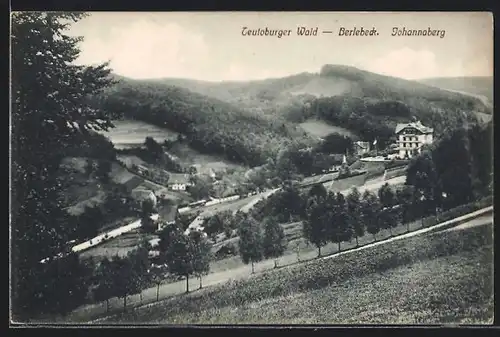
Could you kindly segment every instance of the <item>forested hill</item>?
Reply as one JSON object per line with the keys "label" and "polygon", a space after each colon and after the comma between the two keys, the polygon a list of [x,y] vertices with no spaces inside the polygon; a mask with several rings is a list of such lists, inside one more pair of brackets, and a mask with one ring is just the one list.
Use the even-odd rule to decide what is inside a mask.
{"label": "forested hill", "polygon": [[434,127],[437,138],[452,129],[476,121],[478,115],[492,114],[492,108],[476,97],[438,88],[421,83],[377,74],[346,66],[324,65],[319,73],[302,73],[282,78],[243,82],[207,82],[184,79],[133,80],[117,76],[118,83],[107,91],[102,101],[107,112],[148,122],[177,131],[185,135],[191,146],[203,152],[222,154],[228,159],[253,166],[264,163],[269,157],[275,157],[279,150],[292,142],[310,145],[314,142],[298,124],[310,119],[319,119],[333,125],[347,129],[362,139],[371,141],[377,138],[382,146],[393,136],[396,123],[407,122],[416,117],[425,124]]}
{"label": "forested hill", "polygon": [[494,86],[494,82],[493,77],[483,76],[478,76],[476,77],[454,77],[432,78],[420,80],[419,82],[429,85],[444,89],[451,90],[459,92],[468,93],[474,95],[478,95],[486,98],[489,102],[493,102]]}
{"label": "forested hill", "polygon": [[[237,102],[244,106],[268,108],[292,101],[296,98],[327,97],[347,95],[351,97],[368,98],[372,99],[401,101],[411,105],[428,104],[438,107],[450,109],[465,109],[485,113],[491,113],[490,108],[484,105],[480,99],[456,92],[449,91],[447,87],[432,86],[422,83],[373,73],[348,66],[336,65],[324,65],[318,73],[302,73],[281,78],[240,82],[234,81],[212,82],[184,79],[159,79],[151,80],[151,83],[162,83],[182,87],[198,93],[230,102]],[[477,81],[475,81],[468,86],[474,86]]]}
{"label": "forested hill", "polygon": [[424,123],[434,127],[438,136],[447,132],[446,130],[475,120],[478,115],[492,115],[492,107],[479,98],[459,92],[455,92],[413,81],[377,74],[352,67],[337,65],[324,65],[318,73],[303,73],[281,78],[242,82],[208,82],[184,79],[152,79],[150,83],[174,85],[231,103],[236,103],[239,107],[265,115],[280,116],[292,122],[299,123],[309,118],[318,118],[353,131],[363,138],[372,139],[376,137],[386,138],[392,133],[396,123],[408,121],[415,116]]}
{"label": "forested hill", "polygon": [[307,144],[311,144],[315,141],[305,134],[303,130],[281,118],[274,116],[267,116],[240,108],[232,104],[178,87],[149,81],[134,80],[117,77],[118,83],[101,95],[99,100],[102,108],[116,117],[123,117],[141,120],[182,133],[192,147],[202,152],[220,154],[231,160],[252,166],[262,164],[270,157],[275,157],[279,149],[292,142]]}

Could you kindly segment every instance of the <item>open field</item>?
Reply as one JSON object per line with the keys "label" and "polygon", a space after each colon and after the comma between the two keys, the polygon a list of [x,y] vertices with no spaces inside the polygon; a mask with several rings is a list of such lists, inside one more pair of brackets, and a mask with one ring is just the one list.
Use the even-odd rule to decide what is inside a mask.
{"label": "open field", "polygon": [[299,124],[299,126],[303,128],[306,132],[318,138],[322,138],[332,133],[336,133],[354,138],[352,139],[357,141],[358,137],[354,133],[347,129],[329,124],[321,120],[311,119]]}
{"label": "open field", "polygon": [[126,256],[130,252],[137,248],[137,244],[142,240],[152,240],[158,237],[156,235],[150,234],[141,233],[139,228],[134,230],[130,231],[108,241],[84,251],[79,256],[84,259],[91,257],[95,259],[107,258],[111,258],[117,255],[120,256]]}
{"label": "open field", "polygon": [[342,255],[278,269],[255,275],[247,279],[231,282],[167,300],[155,305],[137,309],[109,318],[100,322],[136,322],[184,324],[188,323],[219,324],[264,323],[410,323],[416,324],[433,323],[491,323],[493,315],[492,225],[482,225],[461,230],[441,232],[399,240]]}
{"label": "open field", "polygon": [[135,120],[117,120],[112,122],[115,126],[115,127],[106,132],[99,132],[109,138],[117,149],[121,149],[139,146],[143,145],[146,137],[151,137],[158,142],[162,142],[167,139],[177,139],[178,133],[165,128],[161,128],[148,123]]}
{"label": "open field", "polygon": [[205,169],[211,168],[215,171],[223,170],[229,168],[239,168],[240,165],[230,162],[218,156],[209,154],[204,154],[197,151],[193,149],[185,144],[175,144],[168,152],[178,157],[182,165],[187,166],[197,164],[201,166]]}

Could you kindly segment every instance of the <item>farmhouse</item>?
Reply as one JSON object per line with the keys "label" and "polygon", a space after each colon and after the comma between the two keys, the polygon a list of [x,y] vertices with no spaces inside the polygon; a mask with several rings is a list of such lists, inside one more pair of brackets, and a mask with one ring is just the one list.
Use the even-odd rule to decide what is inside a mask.
{"label": "farmhouse", "polygon": [[140,187],[138,187],[131,191],[131,197],[135,200],[141,203],[146,200],[151,200],[155,206],[157,202],[157,198],[153,191]]}
{"label": "farmhouse", "polygon": [[395,132],[398,137],[398,143],[399,157],[403,159],[404,158],[409,158],[416,154],[420,153],[423,145],[427,144],[431,144],[433,141],[433,129],[429,127],[424,126],[420,121],[404,124],[397,124]]}
{"label": "farmhouse", "polygon": [[360,156],[370,151],[370,144],[369,142],[357,141],[354,144],[354,149],[357,155]]}
{"label": "farmhouse", "polygon": [[168,182],[168,186],[171,190],[178,191],[185,191],[187,187],[191,185],[190,181],[189,180],[189,176],[186,174],[171,173]]}

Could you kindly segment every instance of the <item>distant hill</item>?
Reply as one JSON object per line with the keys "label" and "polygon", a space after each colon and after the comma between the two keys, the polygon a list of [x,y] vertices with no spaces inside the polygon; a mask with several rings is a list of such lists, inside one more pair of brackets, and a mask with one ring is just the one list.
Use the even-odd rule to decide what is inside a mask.
{"label": "distant hill", "polygon": [[443,89],[451,90],[469,94],[477,95],[485,97],[489,102],[493,102],[494,92],[493,93],[494,82],[493,77],[442,77],[440,78],[431,78],[427,79],[419,80],[419,82],[436,87]]}
{"label": "distant hill", "polygon": [[234,104],[175,86],[156,81],[147,81],[118,78],[118,83],[101,95],[98,100],[104,109],[114,116],[135,119],[146,122],[181,133],[189,145],[200,152],[220,154],[231,160],[253,166],[265,163],[266,159],[277,154],[278,150],[292,142],[298,142],[308,145],[318,141],[309,136],[299,127],[278,116],[267,116],[255,111],[244,109]]}
{"label": "distant hill", "polygon": [[432,86],[422,83],[373,73],[352,67],[339,65],[324,65],[318,73],[301,73],[286,77],[243,82],[234,81],[212,82],[184,79],[167,79],[133,80],[117,76],[119,83],[109,90],[101,99],[108,111],[129,118],[134,118],[179,132],[185,136],[192,147],[202,152],[222,154],[229,159],[251,165],[261,164],[291,142],[310,144],[318,140],[317,136],[299,125],[310,120],[322,120],[338,129],[342,128],[365,140],[379,139],[381,145],[393,136],[396,123],[418,118],[425,124],[434,127],[437,136],[445,133],[448,128],[462,125],[467,122],[475,121],[479,115],[492,115],[492,107],[481,98]]}

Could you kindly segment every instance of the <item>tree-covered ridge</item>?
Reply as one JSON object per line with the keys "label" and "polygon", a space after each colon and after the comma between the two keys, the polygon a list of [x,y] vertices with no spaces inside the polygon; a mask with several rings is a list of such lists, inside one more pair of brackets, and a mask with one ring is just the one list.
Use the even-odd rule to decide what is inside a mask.
{"label": "tree-covered ridge", "polygon": [[[477,121],[476,113],[492,114],[491,107],[487,105],[479,98],[430,86],[414,81],[380,75],[352,67],[335,65],[325,65],[319,73],[303,73],[280,78],[243,82],[208,82],[183,79],[169,79],[134,81],[122,79],[122,83],[135,83],[135,88],[142,87],[141,91],[156,92],[160,95],[169,95],[192,103],[185,103],[193,108],[201,104],[196,120],[192,116],[196,113],[182,113],[192,124],[201,125],[207,122],[206,116],[220,114],[208,120],[229,125],[228,132],[223,128],[224,134],[236,139],[232,132],[240,134],[251,131],[250,127],[242,130],[240,126],[235,127],[235,123],[254,125],[266,133],[270,130],[285,137],[296,135],[295,128],[283,120],[298,124],[310,118],[318,118],[352,131],[367,140],[379,139],[381,143],[393,136],[396,123],[409,121],[415,117],[427,125],[432,125],[438,138],[452,129]],[[259,135],[248,151],[252,153],[263,144],[268,144],[270,148],[282,143],[281,139],[268,135],[263,137]],[[212,128],[204,127],[195,128],[204,138],[214,138],[214,132],[206,132]],[[191,130],[184,125],[182,128],[171,122],[172,128],[182,132]],[[171,86],[181,87],[190,91],[209,96],[200,96]],[[220,154],[225,151],[218,145]],[[272,126],[262,128],[262,123]],[[240,139],[237,144],[247,143]],[[127,90],[133,90],[130,84]],[[213,149],[218,147],[211,143]],[[156,109],[158,104],[152,104]],[[254,156],[246,154],[244,157]]]}
{"label": "tree-covered ridge", "polygon": [[155,83],[127,80],[122,80],[98,99],[101,108],[116,116],[137,119],[174,130],[183,134],[192,147],[202,152],[220,154],[231,160],[244,163],[251,166],[262,164],[267,158],[275,156],[279,148],[286,146],[292,140],[309,144],[313,142],[303,132],[285,120],[278,117],[271,117],[241,109],[228,103],[177,87]]}

